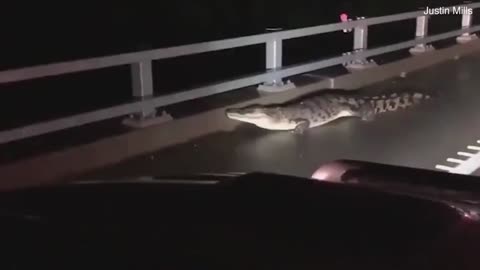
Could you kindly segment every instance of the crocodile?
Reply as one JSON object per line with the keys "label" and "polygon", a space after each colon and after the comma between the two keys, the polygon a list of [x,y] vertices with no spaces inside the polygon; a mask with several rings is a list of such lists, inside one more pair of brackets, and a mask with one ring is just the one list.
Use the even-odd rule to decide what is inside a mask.
{"label": "crocodile", "polygon": [[366,121],[370,121],[374,120],[376,115],[387,112],[395,111],[413,106],[423,101],[432,98],[431,94],[421,91],[404,90],[404,91],[380,95],[362,95],[355,91],[339,89],[325,90],[281,104],[261,105],[252,105],[240,108],[228,108],[225,112],[227,117],[231,119],[252,124],[264,129],[271,130],[283,130],[301,134],[309,128],[321,126],[340,118],[347,117],[356,117]]}

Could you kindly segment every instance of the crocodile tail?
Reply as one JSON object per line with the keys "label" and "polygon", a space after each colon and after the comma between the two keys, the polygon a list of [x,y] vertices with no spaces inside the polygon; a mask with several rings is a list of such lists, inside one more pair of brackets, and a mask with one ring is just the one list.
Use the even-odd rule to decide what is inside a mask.
{"label": "crocodile tail", "polygon": [[404,92],[399,94],[395,93],[388,95],[377,96],[369,98],[371,104],[374,109],[375,113],[381,113],[385,112],[394,111],[411,107],[424,101],[432,98],[432,95],[428,93],[425,93],[414,91],[410,92]]}

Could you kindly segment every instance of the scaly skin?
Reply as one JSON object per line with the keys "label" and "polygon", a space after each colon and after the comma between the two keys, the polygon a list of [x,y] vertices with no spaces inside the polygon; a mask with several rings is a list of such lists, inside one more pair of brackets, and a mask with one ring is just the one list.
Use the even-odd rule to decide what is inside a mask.
{"label": "scaly skin", "polygon": [[372,121],[377,114],[407,108],[419,103],[423,100],[430,99],[431,95],[417,91],[408,91],[386,95],[374,96],[363,96],[349,91],[334,89],[336,90],[323,91],[313,96],[306,97],[282,104],[266,105],[254,105],[241,108],[230,108],[226,110],[226,116],[231,119],[253,124],[261,128],[269,130],[285,130],[292,131],[296,133],[303,133],[306,129],[321,126],[340,118],[345,117],[358,117],[365,121]]}

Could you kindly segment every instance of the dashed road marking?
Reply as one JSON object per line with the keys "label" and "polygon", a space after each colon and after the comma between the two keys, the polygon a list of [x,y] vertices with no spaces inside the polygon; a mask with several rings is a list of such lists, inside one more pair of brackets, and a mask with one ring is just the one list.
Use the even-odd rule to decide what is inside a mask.
{"label": "dashed road marking", "polygon": [[435,168],[442,171],[446,171],[452,173],[469,175],[476,171],[480,166],[480,139],[475,142],[479,145],[468,145],[466,148],[473,151],[461,151],[457,152],[457,156],[466,157],[466,159],[462,159],[454,157],[446,159],[446,162],[451,163],[451,165],[443,165],[439,164],[435,166]]}

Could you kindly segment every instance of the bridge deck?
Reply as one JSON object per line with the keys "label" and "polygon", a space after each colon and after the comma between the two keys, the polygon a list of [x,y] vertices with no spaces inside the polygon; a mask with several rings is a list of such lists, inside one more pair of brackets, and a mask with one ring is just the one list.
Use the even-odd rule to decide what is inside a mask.
{"label": "bridge deck", "polygon": [[452,60],[409,75],[405,78],[397,78],[366,87],[365,90],[374,92],[384,89],[400,89],[410,87],[431,89],[440,95],[436,101],[413,109],[381,115],[374,122],[364,122],[353,119],[345,119],[326,126],[313,129],[300,136],[289,133],[265,131],[249,125],[243,125],[233,132],[218,133],[133,159],[89,174],[87,178],[120,177],[146,175],[180,174],[201,172],[250,171],[264,171],[303,176],[309,176],[320,163],[336,159],[355,159],[430,169],[434,169],[436,164],[445,163],[445,159],[465,150],[466,146],[480,140],[480,111],[477,106],[480,102],[480,52],[456,61]]}

